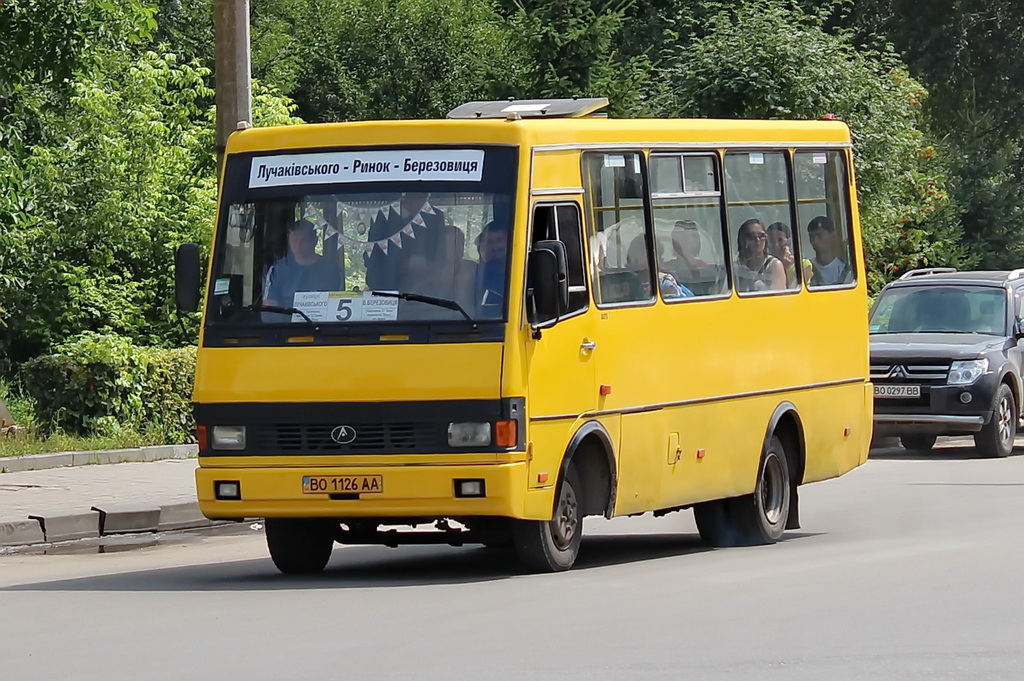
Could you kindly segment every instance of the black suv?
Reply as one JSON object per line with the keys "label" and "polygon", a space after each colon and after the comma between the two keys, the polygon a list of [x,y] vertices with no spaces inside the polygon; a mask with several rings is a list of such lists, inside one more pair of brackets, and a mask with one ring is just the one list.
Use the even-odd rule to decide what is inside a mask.
{"label": "black suv", "polygon": [[939,435],[973,434],[976,448],[985,456],[1000,457],[1010,454],[1020,417],[1022,350],[1024,346],[1024,327],[1021,320],[1021,298],[1024,291],[1024,270],[960,272],[947,267],[910,271],[884,288],[870,311],[870,368],[875,394],[875,437],[899,436],[903,447],[913,450],[929,450]]}

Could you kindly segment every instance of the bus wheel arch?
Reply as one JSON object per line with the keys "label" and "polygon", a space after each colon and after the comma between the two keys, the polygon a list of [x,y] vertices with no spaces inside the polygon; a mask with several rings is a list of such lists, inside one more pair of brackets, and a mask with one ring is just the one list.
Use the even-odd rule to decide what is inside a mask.
{"label": "bus wheel arch", "polygon": [[528,570],[539,572],[556,572],[570,569],[577,557],[582,537],[582,521],[584,516],[603,514],[610,517],[614,503],[615,472],[611,438],[600,423],[594,421],[586,423],[577,431],[563,455],[555,488],[551,520],[517,520],[513,525],[513,542],[520,561]]}
{"label": "bus wheel arch", "polygon": [[790,402],[783,402],[777,407],[770,420],[765,436],[766,444],[773,435],[779,439],[785,451],[792,484],[789,497],[789,511],[786,529],[800,529],[799,516],[798,487],[803,482],[806,462],[806,445],[802,421],[796,407]]}
{"label": "bus wheel arch", "polygon": [[588,421],[579,428],[568,445],[560,466],[559,481],[560,485],[570,465],[574,466],[579,477],[582,489],[580,504],[582,515],[603,515],[608,518],[612,517],[614,508],[617,473],[611,437],[599,421]]}

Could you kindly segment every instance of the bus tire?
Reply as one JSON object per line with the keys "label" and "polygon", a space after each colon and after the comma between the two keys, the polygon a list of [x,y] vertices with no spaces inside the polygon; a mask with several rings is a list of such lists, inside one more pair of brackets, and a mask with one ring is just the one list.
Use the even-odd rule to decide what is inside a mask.
{"label": "bus tire", "polygon": [[265,534],[270,555],[275,565],[282,574],[308,574],[321,572],[328,563],[333,549],[334,537],[334,526],[329,522],[311,519],[265,519]]}
{"label": "bus tire", "polygon": [[518,520],[514,526],[514,542],[517,555],[520,561],[528,570],[536,572],[555,572],[568,570],[574,563],[577,557],[582,537],[582,513],[579,505],[582,489],[575,466],[570,464],[563,479],[551,521]]}
{"label": "bus tire", "polygon": [[991,458],[1000,458],[1005,457],[1012,453],[1016,431],[1018,415],[1015,401],[1010,387],[1004,383],[998,387],[992,405],[992,416],[979,432],[974,435],[975,447],[983,456]]}
{"label": "bus tire", "polygon": [[733,520],[741,545],[754,545],[774,543],[782,537],[788,520],[790,495],[792,485],[786,452],[779,438],[773,435],[769,439],[762,455],[754,494],[728,499],[729,515]]}
{"label": "bus tire", "polygon": [[786,452],[779,438],[773,435],[768,441],[761,457],[754,494],[700,503],[694,506],[696,524],[702,540],[710,546],[747,546],[773,543],[782,537],[788,521],[792,484]]}

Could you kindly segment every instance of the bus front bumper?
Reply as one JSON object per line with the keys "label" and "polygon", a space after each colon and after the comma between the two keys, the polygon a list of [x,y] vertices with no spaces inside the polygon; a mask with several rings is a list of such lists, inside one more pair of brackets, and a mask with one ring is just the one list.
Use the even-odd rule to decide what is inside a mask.
{"label": "bus front bumper", "polygon": [[[528,489],[526,462],[508,464],[327,467],[255,468],[201,467],[196,470],[197,493],[202,514],[211,519],[233,519],[254,517],[287,518],[329,517],[334,518],[452,518],[474,516],[495,516],[539,520],[550,520],[554,487]],[[232,491],[231,483],[237,483],[238,499],[218,498],[218,491]],[[469,491],[481,490],[483,496],[466,496],[464,484],[479,480],[481,485],[469,485]]]}

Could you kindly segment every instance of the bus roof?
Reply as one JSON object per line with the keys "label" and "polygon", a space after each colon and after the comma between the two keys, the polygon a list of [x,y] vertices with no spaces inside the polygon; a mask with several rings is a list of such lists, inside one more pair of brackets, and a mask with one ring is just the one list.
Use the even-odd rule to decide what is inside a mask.
{"label": "bus roof", "polygon": [[850,144],[850,131],[845,122],[822,120],[681,119],[618,119],[599,117],[507,120],[503,119],[415,120],[399,120],[312,124],[248,129],[234,133],[229,139],[227,153],[238,153],[301,148],[501,144],[540,147],[622,146],[643,147],[682,145],[709,147],[732,146],[845,146]]}

